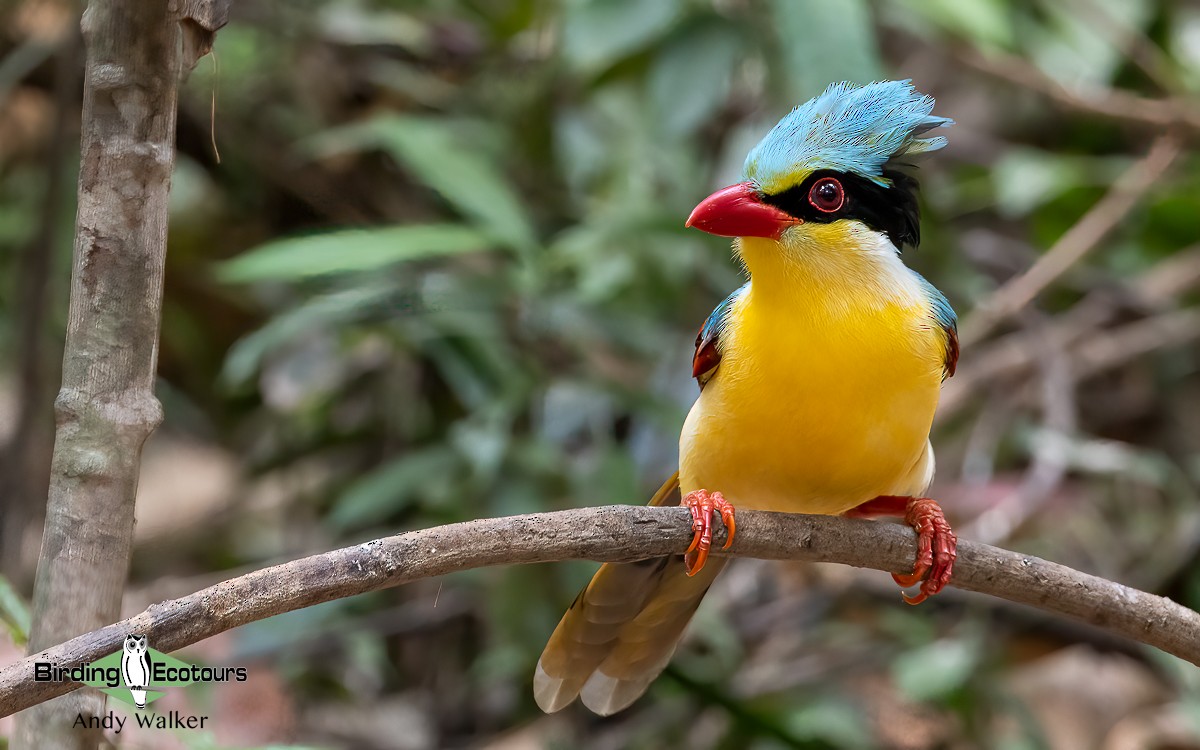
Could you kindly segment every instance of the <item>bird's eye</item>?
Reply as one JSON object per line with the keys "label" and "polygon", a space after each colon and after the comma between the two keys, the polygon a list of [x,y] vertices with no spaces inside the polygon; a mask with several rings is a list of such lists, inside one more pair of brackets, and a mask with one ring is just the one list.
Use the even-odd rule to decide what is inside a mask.
{"label": "bird's eye", "polygon": [[837,179],[830,177],[826,177],[817,181],[810,189],[808,199],[811,205],[818,210],[827,213],[832,213],[841,209],[845,201],[845,195],[843,187]]}

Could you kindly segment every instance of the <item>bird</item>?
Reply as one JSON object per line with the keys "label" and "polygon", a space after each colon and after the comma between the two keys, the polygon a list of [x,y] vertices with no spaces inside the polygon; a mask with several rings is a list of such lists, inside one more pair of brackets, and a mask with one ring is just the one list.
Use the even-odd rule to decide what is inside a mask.
{"label": "bird", "polygon": [[565,613],[539,659],[533,681],[535,701],[547,713],[558,711],[579,697],[589,710],[607,716],[632,704],[668,664],[683,631],[728,558],[710,555],[716,518],[726,527],[728,548],[737,529],[735,508],[858,517],[901,516],[917,531],[918,549],[912,574],[893,576],[901,587],[921,586],[904,600],[915,604],[939,592],[950,580],[958,542],[939,505],[925,495],[936,468],[929,436],[942,382],[955,372],[959,352],[956,315],[943,294],[900,260],[900,249],[919,244],[918,184],[907,158],[944,147],[947,139],[929,132],[954,123],[933,113],[934,100],[903,80],[864,84],[836,83],[783,117],[745,158],[742,181],[713,193],[694,208],[685,226],[732,239],[748,281],[717,306],[698,332],[691,371],[701,390],[682,426],[678,470],[651,499],[650,505],[668,504],[677,488],[693,519],[693,541],[685,556],[603,565]]}

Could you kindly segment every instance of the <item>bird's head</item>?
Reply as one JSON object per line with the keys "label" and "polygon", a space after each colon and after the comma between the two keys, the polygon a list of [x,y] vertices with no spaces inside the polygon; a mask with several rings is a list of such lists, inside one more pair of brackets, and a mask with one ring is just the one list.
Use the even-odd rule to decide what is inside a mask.
{"label": "bird's head", "polygon": [[[799,106],[786,115],[748,155],[743,170],[744,181],[716,192],[694,208],[687,225],[719,236],[773,239],[771,252],[814,248],[842,253],[864,245],[878,246],[885,237],[893,247],[918,244],[919,220],[914,178],[896,168],[896,158],[939,149],[947,142],[942,136],[919,138],[927,131],[951,124],[951,120],[931,115],[935,100],[916,91],[909,81],[886,81],[857,87],[847,83],[832,84],[819,96]],[[747,254],[746,240],[742,240],[741,252]],[[866,244],[864,235],[876,241]]]}

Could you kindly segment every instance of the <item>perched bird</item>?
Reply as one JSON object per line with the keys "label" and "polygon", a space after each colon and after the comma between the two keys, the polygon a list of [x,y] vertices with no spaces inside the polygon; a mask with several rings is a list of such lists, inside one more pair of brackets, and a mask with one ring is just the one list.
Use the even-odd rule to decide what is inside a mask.
{"label": "perched bird", "polygon": [[957,542],[936,502],[922,496],[934,476],[934,457],[928,438],[942,381],[954,373],[958,352],[955,314],[941,293],[899,259],[899,248],[919,244],[919,219],[915,180],[898,160],[945,146],[944,137],[919,137],[953,121],[930,115],[935,102],[902,80],[860,86],[840,82],[786,115],[746,157],[743,181],[714,193],[695,207],[686,226],[731,238],[750,279],[717,307],[698,334],[692,372],[702,389],[681,430],[679,472],[664,484],[650,504],[666,504],[677,485],[693,515],[695,537],[682,565],[670,558],[603,566],[561,619],[539,661],[534,680],[535,697],[542,710],[556,712],[580,696],[587,707],[603,716],[619,711],[637,699],[666,666],[685,627],[727,559],[708,559],[714,514],[719,514],[732,540],[735,507],[784,512],[904,517],[918,532],[919,548],[913,574],[894,577],[901,586],[921,585],[911,604],[940,591],[950,577]]}

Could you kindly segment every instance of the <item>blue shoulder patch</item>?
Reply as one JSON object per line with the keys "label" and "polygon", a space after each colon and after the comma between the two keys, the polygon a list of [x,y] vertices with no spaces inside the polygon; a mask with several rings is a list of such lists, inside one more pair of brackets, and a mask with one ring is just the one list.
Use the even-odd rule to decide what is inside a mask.
{"label": "blue shoulder patch", "polygon": [[720,336],[725,327],[729,311],[734,301],[750,287],[749,281],[732,293],[714,309],[701,328],[697,336],[693,361],[693,376],[702,388],[714,374],[720,362],[721,357]]}
{"label": "blue shoulder patch", "polygon": [[950,304],[941,291],[919,274],[913,271],[928,296],[931,306],[931,311],[934,319],[946,336],[946,355],[944,367],[944,379],[954,375],[959,354],[959,346],[957,330],[957,315]]}

